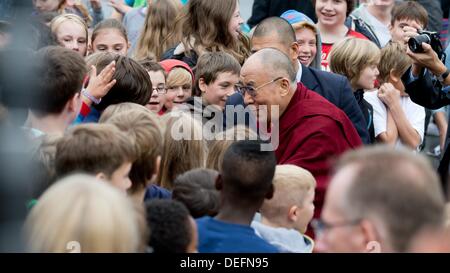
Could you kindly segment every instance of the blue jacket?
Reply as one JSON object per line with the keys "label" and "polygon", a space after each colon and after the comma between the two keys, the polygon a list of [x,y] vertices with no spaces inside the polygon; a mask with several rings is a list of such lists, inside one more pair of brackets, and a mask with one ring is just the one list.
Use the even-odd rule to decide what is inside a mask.
{"label": "blue jacket", "polygon": [[309,89],[314,91],[322,96],[346,113],[346,114],[352,122],[360,137],[364,144],[369,144],[370,140],[366,124],[367,124],[356,100],[349,82],[344,76],[308,67],[302,65],[302,73],[301,82]]}

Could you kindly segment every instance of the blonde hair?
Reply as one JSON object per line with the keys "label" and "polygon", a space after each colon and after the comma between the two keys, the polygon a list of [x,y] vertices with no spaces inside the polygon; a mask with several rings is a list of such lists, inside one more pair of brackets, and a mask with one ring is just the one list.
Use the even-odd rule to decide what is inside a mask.
{"label": "blonde hair", "polygon": [[[176,45],[180,41],[181,33],[174,20],[180,13],[181,7],[179,0],[150,0],[147,11],[146,20],[141,32],[134,55],[135,59],[140,60],[148,58],[155,59],[159,61],[163,53],[170,48]],[[171,31],[173,31],[175,35],[169,36],[168,35]]]}
{"label": "blonde hair", "polygon": [[[179,175],[187,171],[197,168],[203,168],[205,165],[205,159],[207,151],[206,144],[202,137],[202,125],[189,114],[187,113],[177,111],[173,111],[165,115],[171,115],[168,119],[164,135],[164,142],[159,175],[157,184],[167,189],[172,189],[175,178]],[[183,134],[183,137],[175,136],[176,133]],[[181,128],[183,132],[179,132]]]}
{"label": "blonde hair", "polygon": [[275,191],[273,196],[270,200],[265,200],[261,208],[261,214],[266,218],[274,222],[282,222],[284,217],[291,207],[295,205],[299,207],[303,207],[304,201],[309,191],[314,190],[316,186],[316,181],[310,172],[300,167],[293,165],[277,165],[273,181]]}
{"label": "blonde hair", "polygon": [[183,86],[184,85],[189,83],[191,86],[191,89],[193,85],[193,81],[192,76],[189,71],[183,68],[179,67],[174,67],[168,74],[166,82],[167,87]]}
{"label": "blonde hair", "polygon": [[351,37],[349,37],[333,45],[329,58],[330,67],[332,72],[346,76],[353,87],[358,81],[362,71],[365,68],[371,65],[378,65],[380,58],[380,50],[372,41]]}
{"label": "blonde hair", "polygon": [[293,29],[294,27],[294,31],[295,31],[303,29],[309,29],[314,32],[313,33],[317,35],[317,30],[314,26],[307,22],[305,21],[301,21],[303,22],[300,22],[292,24]]}
{"label": "blonde hair", "polygon": [[28,250],[32,252],[69,252],[71,243],[76,243],[81,247],[80,252],[138,252],[142,238],[138,220],[143,217],[137,213],[133,204],[125,195],[106,183],[98,180],[91,176],[83,175],[73,175],[59,181],[47,190],[32,209],[25,222],[25,232]]}
{"label": "blonde hair", "polygon": [[154,114],[153,112],[146,108],[146,107],[139,104],[128,102],[123,102],[125,103],[113,104],[108,106],[102,113],[98,122],[100,123],[104,123],[106,122],[114,116],[122,113],[125,112],[136,110],[140,111],[144,111],[145,113],[149,113]]}
{"label": "blonde hair", "polygon": [[406,53],[405,47],[401,44],[397,42],[389,42],[381,51],[380,62],[378,66],[379,74],[378,79],[381,84],[388,82],[390,77],[391,72],[396,76],[400,77],[412,64],[412,60]]}
{"label": "blonde hair", "polygon": [[163,141],[157,115],[146,108],[142,106],[145,109],[139,109],[119,112],[115,114],[105,121],[108,123],[113,124],[125,133],[130,142],[133,144],[136,153],[135,155],[136,159],[133,163],[130,173],[130,178],[132,182],[130,193],[133,194],[147,187],[153,175],[157,173],[157,159],[161,154]]}
{"label": "blonde hair", "polygon": [[234,142],[242,140],[246,140],[257,139],[257,135],[254,131],[247,127],[242,125],[238,125],[229,129],[224,132],[218,133],[215,138],[220,140],[213,141],[209,147],[206,163],[206,168],[215,170],[220,172],[223,159],[225,152]]}
{"label": "blonde hair", "polygon": [[50,24],[50,28],[52,33],[56,35],[56,33],[61,24],[69,21],[79,25],[83,28],[86,34],[86,45],[88,42],[88,26],[86,22],[80,17],[79,16],[74,14],[66,13],[67,14],[63,14],[59,15],[53,19],[52,20]]}

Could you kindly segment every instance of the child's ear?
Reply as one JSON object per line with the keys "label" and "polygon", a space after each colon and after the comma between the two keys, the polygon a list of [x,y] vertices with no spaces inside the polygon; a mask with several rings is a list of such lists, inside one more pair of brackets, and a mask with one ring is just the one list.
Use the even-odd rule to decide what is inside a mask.
{"label": "child's ear", "polygon": [[71,112],[77,112],[79,107],[80,101],[80,97],[82,95],[78,92],[68,101],[66,106],[68,111]]}
{"label": "child's ear", "polygon": [[275,190],[273,184],[271,184],[269,189],[265,196],[265,199],[269,199],[268,200],[272,198],[273,198],[274,192]]}
{"label": "child's ear", "polygon": [[105,181],[108,180],[107,176],[102,172],[98,173],[94,176],[97,178],[97,179]]}
{"label": "child's ear", "polygon": [[221,176],[221,174],[218,174],[218,175],[215,182],[215,188],[219,191],[221,191],[223,188],[223,182]]}
{"label": "child's ear", "polygon": [[206,92],[207,85],[204,79],[205,78],[199,78],[198,83],[199,88],[202,93],[205,92]]}
{"label": "child's ear", "polygon": [[392,83],[397,83],[402,79],[398,76],[397,76],[393,69],[391,69],[389,75],[389,81]]}
{"label": "child's ear", "polygon": [[288,219],[292,222],[296,222],[298,218],[298,213],[299,207],[298,207],[294,205],[295,206],[291,206],[288,213]]}

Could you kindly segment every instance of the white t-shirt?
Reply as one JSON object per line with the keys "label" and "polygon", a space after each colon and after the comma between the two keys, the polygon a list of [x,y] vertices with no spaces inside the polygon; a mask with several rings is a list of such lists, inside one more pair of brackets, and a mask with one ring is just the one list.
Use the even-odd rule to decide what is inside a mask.
{"label": "white t-shirt", "polygon": [[365,6],[361,6],[361,12],[368,21],[367,23],[372,27],[380,43],[381,47],[384,47],[391,39],[391,35],[389,29],[387,25],[385,25],[381,22],[369,12]]}
{"label": "white t-shirt", "polygon": [[[408,96],[404,97],[402,96],[400,99],[400,103],[403,110],[407,118],[411,124],[413,128],[417,131],[420,136],[422,143],[424,136],[425,112],[424,107],[418,105],[413,102]],[[367,102],[371,104],[373,108],[373,119],[375,138],[382,133],[387,131],[387,111],[386,107],[382,101],[378,98],[377,91],[370,92],[364,92],[364,98]],[[396,148],[403,146],[405,146],[399,137],[396,144]]]}

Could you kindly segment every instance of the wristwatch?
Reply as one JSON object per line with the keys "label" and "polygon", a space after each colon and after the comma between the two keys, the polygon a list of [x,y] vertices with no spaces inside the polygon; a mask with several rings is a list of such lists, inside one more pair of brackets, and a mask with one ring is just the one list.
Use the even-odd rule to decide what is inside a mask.
{"label": "wristwatch", "polygon": [[447,78],[450,73],[450,71],[448,68],[444,73],[438,76],[437,77],[438,81],[443,85],[445,85],[444,83],[446,78]]}

